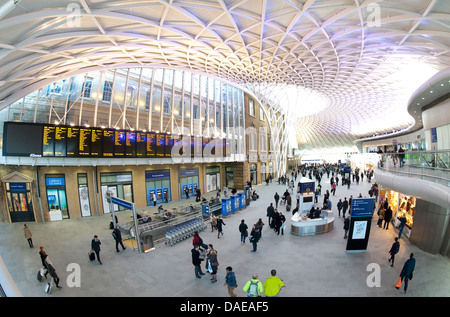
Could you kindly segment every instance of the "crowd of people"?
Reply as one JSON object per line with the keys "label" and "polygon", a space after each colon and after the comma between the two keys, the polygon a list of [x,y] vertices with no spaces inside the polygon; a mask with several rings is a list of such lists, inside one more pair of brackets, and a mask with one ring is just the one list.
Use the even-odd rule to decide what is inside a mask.
{"label": "crowd of people", "polygon": [[[334,205],[330,198],[336,194],[336,189],[340,181],[349,188],[349,184],[353,182],[357,184],[364,179],[370,184],[373,176],[373,170],[362,171],[356,170],[348,175],[343,175],[343,170],[338,166],[329,166],[322,170],[315,167],[311,168],[300,168],[289,175],[280,176],[277,183],[289,186],[281,196],[276,191],[273,197],[273,202],[270,202],[266,210],[267,226],[278,235],[284,235],[286,216],[278,209],[283,205],[287,206],[286,211],[291,211],[288,206],[295,205],[292,214],[298,211],[299,203],[298,191],[299,187],[295,183],[299,175],[314,177],[317,183],[315,204],[308,213],[309,218],[319,218],[323,209],[331,209]],[[211,282],[217,282],[217,251],[210,245],[202,248],[198,241],[193,239],[192,260],[195,267],[195,274],[198,279],[205,274],[201,269],[202,261],[205,261],[205,271],[211,274]],[[276,269],[271,269],[271,275],[264,283],[259,280],[258,274],[254,274],[245,284],[242,289],[249,297],[268,296],[277,296],[284,285],[283,281],[276,276]],[[263,229],[266,225],[260,217],[254,224],[248,225],[245,219],[241,220],[238,228],[241,244],[246,244],[247,240],[252,244],[251,252],[257,252],[258,244],[262,237]],[[351,211],[353,196],[349,194],[349,198],[339,199],[335,207],[338,212],[338,218],[343,218],[344,239],[347,239],[350,227]],[[232,267],[227,266],[224,285],[228,287],[228,294],[233,297],[238,296],[233,292],[237,285],[235,272]],[[388,252],[389,256],[388,261],[393,268],[395,256],[399,251],[401,231]],[[379,212],[382,216],[385,225],[385,229],[389,229],[390,219],[385,211],[390,209],[387,200]],[[211,231],[217,230],[219,238],[223,233],[216,221],[222,217],[212,216]],[[324,176],[329,178],[331,191],[327,189],[322,194],[322,187],[319,183],[324,180]],[[378,184],[374,183],[368,192],[368,196],[378,198]],[[323,196],[322,205],[318,206],[319,196]],[[410,273],[405,273],[403,268],[402,273],[406,277]],[[404,287],[405,293],[407,288],[407,281]],[[363,197],[360,192],[358,198]],[[211,259],[211,252],[214,254]],[[411,260],[408,265],[411,266]]]}

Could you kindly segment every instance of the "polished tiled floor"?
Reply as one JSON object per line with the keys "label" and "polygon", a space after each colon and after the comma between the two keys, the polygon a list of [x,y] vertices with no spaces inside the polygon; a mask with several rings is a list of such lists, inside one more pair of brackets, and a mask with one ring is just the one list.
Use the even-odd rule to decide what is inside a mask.
{"label": "polished tiled floor", "polygon": [[[212,233],[209,228],[200,233],[205,242],[213,244],[218,251],[219,267],[217,283],[211,283],[208,274],[201,279],[195,278],[191,257],[192,244],[190,239],[173,246],[159,244],[154,251],[142,255],[130,248],[116,254],[113,238],[108,227],[110,215],[49,223],[30,223],[35,248],[29,248],[22,231],[23,223],[0,224],[0,253],[12,277],[23,295],[27,297],[47,296],[58,297],[109,297],[114,296],[127,297],[140,296],[163,297],[228,297],[224,284],[225,268],[232,265],[239,285],[235,293],[241,297],[245,296],[242,288],[253,273],[258,273],[263,283],[270,274],[270,269],[276,269],[279,276],[286,284],[279,297],[339,297],[343,296],[368,297],[433,297],[450,295],[450,260],[440,255],[429,254],[412,245],[406,237],[402,237],[400,250],[393,268],[388,263],[388,252],[396,234],[396,229],[383,230],[377,227],[374,218],[366,252],[358,253],[345,252],[346,242],[343,238],[343,218],[335,219],[335,229],[325,234],[306,237],[295,236],[287,232],[282,236],[278,236],[266,225],[256,253],[252,253],[250,244],[241,244],[238,226],[242,218],[249,226],[261,218],[266,221],[266,208],[273,199],[274,192],[283,193],[285,186],[272,183],[268,186],[264,185],[255,186],[261,198],[245,209],[224,219],[224,235],[218,240],[216,232]],[[44,293],[44,284],[37,282],[36,275],[40,265],[39,246],[44,246],[61,278],[62,289],[54,289],[50,295]],[[407,293],[394,287],[402,267],[412,251],[417,261],[415,272]],[[332,197],[334,211],[339,198],[367,194],[370,184],[365,181],[350,188],[338,186],[336,196]],[[95,233],[103,241],[101,254],[103,265],[88,261],[87,253],[90,249],[90,242]],[[80,287],[69,287],[71,279],[70,263],[77,263],[80,268]],[[379,287],[370,287],[367,282],[374,274],[369,265],[374,263],[380,267]],[[323,186],[323,192],[330,187],[325,176]],[[290,213],[283,211],[288,220],[287,224],[290,229]],[[119,221],[128,214],[119,214]]]}

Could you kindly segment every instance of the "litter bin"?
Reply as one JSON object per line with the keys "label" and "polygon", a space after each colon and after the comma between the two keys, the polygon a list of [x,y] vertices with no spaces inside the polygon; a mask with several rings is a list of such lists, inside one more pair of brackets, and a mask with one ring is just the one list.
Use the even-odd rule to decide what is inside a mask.
{"label": "litter bin", "polygon": [[155,249],[153,239],[153,237],[150,231],[146,231],[141,233],[141,239],[142,249],[144,253],[151,251]]}

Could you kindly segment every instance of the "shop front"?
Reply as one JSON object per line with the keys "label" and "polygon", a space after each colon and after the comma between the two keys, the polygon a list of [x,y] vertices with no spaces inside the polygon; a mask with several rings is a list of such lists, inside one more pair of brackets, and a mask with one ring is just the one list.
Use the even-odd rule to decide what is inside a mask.
{"label": "shop front", "polygon": [[403,231],[403,235],[409,238],[414,222],[415,209],[416,203],[416,198],[412,196],[406,195],[384,187],[380,185],[380,195],[378,203],[378,209],[382,206],[387,198],[388,203],[392,210],[392,217],[391,221],[397,229],[400,224],[399,218],[405,216],[406,220],[406,224]]}
{"label": "shop front", "polygon": [[24,222],[35,221],[32,198],[32,194],[31,190],[32,180],[24,175],[14,172],[2,178],[3,187],[5,188],[5,192],[7,205],[11,222]]}
{"label": "shop front", "polygon": [[170,181],[170,170],[159,170],[145,171],[146,192],[147,206],[152,206],[155,204],[161,203],[168,202],[172,200],[171,186]]}
{"label": "shop front", "polygon": [[216,191],[216,190],[220,189],[220,167],[218,166],[208,166],[210,167],[206,167],[206,192]]}
{"label": "shop front", "polygon": [[180,168],[179,175],[179,181],[181,188],[181,192],[180,196],[182,199],[186,199],[191,197],[195,194],[196,190],[199,186],[199,169],[197,168]]}
{"label": "shop front", "polygon": [[[132,172],[101,172],[100,175],[101,188],[103,203],[103,213],[109,213],[110,211],[109,203],[106,200],[106,193],[110,192],[112,197],[116,197],[133,203]],[[113,204],[114,211],[121,211],[126,208]]]}
{"label": "shop front", "polygon": [[257,164],[250,164],[250,181],[252,185],[256,185],[258,184],[257,173]]}
{"label": "shop front", "polygon": [[65,219],[69,219],[70,217],[67,200],[65,174],[45,174],[46,197],[47,199],[49,213],[51,221],[55,221]]}

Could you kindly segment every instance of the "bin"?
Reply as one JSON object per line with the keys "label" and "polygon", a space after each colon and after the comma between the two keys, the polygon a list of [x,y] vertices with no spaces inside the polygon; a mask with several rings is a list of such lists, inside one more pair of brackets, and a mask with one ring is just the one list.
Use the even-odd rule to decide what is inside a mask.
{"label": "bin", "polygon": [[231,213],[235,214],[234,213],[238,210],[236,207],[237,196],[233,195],[231,196],[230,197]]}
{"label": "bin", "polygon": [[155,249],[153,239],[153,237],[150,231],[146,231],[148,232],[142,232],[140,238],[142,246],[142,251],[146,253]]}
{"label": "bin", "polygon": [[241,209],[245,208],[246,204],[245,203],[245,195],[242,191],[241,193],[238,193],[239,209]]}
{"label": "bin", "polygon": [[222,201],[222,216],[224,217],[228,216],[231,212],[231,199],[229,198],[223,198]]}

